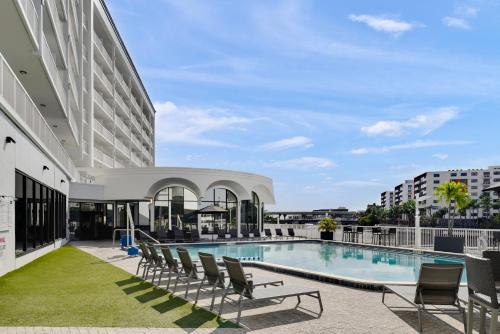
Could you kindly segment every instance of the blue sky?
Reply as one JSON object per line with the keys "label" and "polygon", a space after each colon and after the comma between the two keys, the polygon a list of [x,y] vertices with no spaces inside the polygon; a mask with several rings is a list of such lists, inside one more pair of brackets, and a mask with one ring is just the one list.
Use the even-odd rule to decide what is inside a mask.
{"label": "blue sky", "polygon": [[260,1],[169,1],[107,0],[111,12],[156,107],[156,162],[158,166],[179,166],[221,168],[259,173],[273,178],[277,203],[274,209],[308,209],[344,206],[354,209],[364,208],[368,202],[378,202],[382,191],[427,170],[459,168],[477,168],[500,163],[500,56],[500,2],[488,0],[460,1]]}

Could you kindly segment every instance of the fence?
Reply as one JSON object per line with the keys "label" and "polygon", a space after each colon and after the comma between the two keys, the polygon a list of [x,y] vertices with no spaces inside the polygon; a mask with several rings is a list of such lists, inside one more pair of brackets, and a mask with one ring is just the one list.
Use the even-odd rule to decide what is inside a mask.
{"label": "fence", "polygon": [[[455,228],[453,231],[453,236],[465,238],[465,251],[469,253],[477,253],[487,249],[492,249],[497,247],[497,242],[495,238],[495,232],[500,236],[500,230],[488,229],[475,229]],[[320,239],[320,234],[317,225],[295,224],[264,224],[264,228],[269,228],[272,230],[279,227],[286,233],[287,228],[293,228],[295,232],[296,236],[312,239]],[[415,248],[416,231],[416,227],[399,227],[389,226],[396,229],[395,240],[395,244],[399,247]],[[434,238],[437,236],[448,236],[448,228],[433,228],[425,227],[420,229],[420,238],[421,242],[420,249],[426,249],[431,250],[434,246]],[[372,244],[372,227],[364,227],[363,238],[358,238],[359,243]],[[334,240],[338,241],[342,241],[343,231],[344,226],[340,226],[334,233]]]}

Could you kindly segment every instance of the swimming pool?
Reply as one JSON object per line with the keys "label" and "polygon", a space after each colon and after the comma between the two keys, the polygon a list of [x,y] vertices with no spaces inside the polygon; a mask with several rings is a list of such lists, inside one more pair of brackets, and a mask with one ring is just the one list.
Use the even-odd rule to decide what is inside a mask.
{"label": "swimming pool", "polygon": [[[415,283],[418,279],[421,263],[465,263],[463,258],[444,255],[417,252],[379,247],[370,247],[356,246],[327,242],[302,241],[292,242],[233,243],[219,244],[191,244],[181,246],[188,249],[193,259],[197,259],[199,251],[215,254],[216,259],[227,256],[256,261],[274,265],[284,266],[321,274],[349,279],[374,283]],[[462,276],[462,282],[466,281],[465,271]],[[172,247],[175,255],[175,246]]]}

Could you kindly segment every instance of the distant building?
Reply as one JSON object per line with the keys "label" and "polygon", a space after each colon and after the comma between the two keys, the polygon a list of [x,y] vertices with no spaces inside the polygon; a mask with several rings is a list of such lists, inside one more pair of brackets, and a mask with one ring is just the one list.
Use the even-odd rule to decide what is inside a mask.
{"label": "distant building", "polygon": [[385,191],[381,193],[381,204],[382,208],[389,208],[394,205],[394,192],[392,191]]}
{"label": "distant building", "polygon": [[296,224],[316,224],[325,217],[330,217],[340,223],[345,224],[357,222],[357,217],[355,212],[351,211],[344,207],[340,207],[336,209],[319,209],[311,211],[282,211],[264,212],[264,219],[266,223]]}
{"label": "distant building", "polygon": [[401,205],[406,202],[414,199],[413,187],[414,181],[412,180],[405,180],[403,183],[395,187],[394,196],[394,205],[398,206]]}

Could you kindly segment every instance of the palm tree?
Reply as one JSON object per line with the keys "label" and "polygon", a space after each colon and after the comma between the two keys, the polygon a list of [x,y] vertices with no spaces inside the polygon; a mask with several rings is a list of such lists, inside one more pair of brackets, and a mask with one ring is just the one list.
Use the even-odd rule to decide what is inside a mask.
{"label": "palm tree", "polygon": [[470,214],[471,218],[474,217],[475,217],[476,223],[477,224],[478,215],[477,214],[477,210],[479,206],[479,202],[478,199],[471,199],[469,205]]}
{"label": "palm tree", "polygon": [[455,202],[458,209],[464,206],[469,200],[469,196],[466,185],[462,183],[452,181],[443,184],[436,188],[435,193],[436,197],[441,201],[444,200],[448,207],[448,235],[452,236],[453,231],[453,227],[455,212],[455,208],[452,209],[452,202]]}
{"label": "palm tree", "polygon": [[414,222],[413,221],[415,214],[416,207],[416,203],[414,200],[410,200],[408,201],[403,203],[402,208],[402,212],[405,216],[408,223]]}

